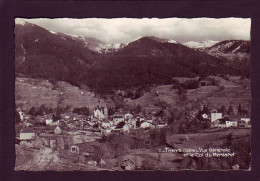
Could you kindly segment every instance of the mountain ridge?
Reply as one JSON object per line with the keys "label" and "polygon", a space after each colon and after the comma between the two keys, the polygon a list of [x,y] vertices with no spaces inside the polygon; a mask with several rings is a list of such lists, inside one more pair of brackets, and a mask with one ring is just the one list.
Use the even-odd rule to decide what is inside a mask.
{"label": "mountain ridge", "polygon": [[111,51],[100,53],[94,50],[98,46],[105,43],[96,39],[77,35],[72,35],[56,32],[52,32],[31,23],[17,23],[15,29],[15,58],[16,72],[29,75],[33,77],[43,77],[43,78],[67,81],[76,85],[84,84],[95,90],[108,92],[113,89],[130,87],[135,86],[144,86],[148,84],[168,84],[172,82],[172,77],[177,76],[184,76],[188,77],[213,75],[222,74],[243,75],[246,73],[238,69],[241,67],[231,67],[227,64],[225,59],[218,58],[210,55],[206,52],[195,50],[175,41],[151,36],[142,37],[123,46]]}

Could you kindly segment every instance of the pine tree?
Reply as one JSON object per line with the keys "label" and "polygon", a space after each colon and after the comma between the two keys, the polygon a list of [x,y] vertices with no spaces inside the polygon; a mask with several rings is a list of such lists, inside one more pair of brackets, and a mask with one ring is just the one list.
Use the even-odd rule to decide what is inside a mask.
{"label": "pine tree", "polygon": [[227,114],[227,111],[225,106],[223,104],[220,109],[220,111],[223,115]]}
{"label": "pine tree", "polygon": [[36,114],[36,110],[35,107],[31,107],[28,113],[33,116]]}
{"label": "pine tree", "polygon": [[20,115],[16,109],[15,111],[15,123],[20,123],[21,121]]}
{"label": "pine tree", "polygon": [[240,114],[242,110],[242,107],[240,102],[238,108],[238,113]]}
{"label": "pine tree", "polygon": [[234,114],[234,110],[232,105],[231,104],[228,108],[228,114],[229,116],[233,116]]}
{"label": "pine tree", "polygon": [[209,114],[209,110],[207,106],[205,105],[204,104],[202,111],[202,113]]}
{"label": "pine tree", "polygon": [[142,108],[138,103],[136,110],[137,114],[138,113],[142,112]]}

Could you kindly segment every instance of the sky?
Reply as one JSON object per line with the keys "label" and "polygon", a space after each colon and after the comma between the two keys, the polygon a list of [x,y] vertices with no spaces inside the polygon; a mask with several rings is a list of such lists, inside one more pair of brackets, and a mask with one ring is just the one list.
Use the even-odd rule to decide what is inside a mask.
{"label": "sky", "polygon": [[243,40],[250,40],[251,19],[247,18],[223,18],[219,19],[209,18],[195,18],[191,19],[179,18],[166,18],[162,19],[154,18],[145,18],[141,19],[133,18],[116,18],[112,19],[94,18],[79,19],[63,18],[52,19],[42,18],[38,18],[36,19],[20,19],[37,25],[38,25],[50,31],[59,32],[76,35],[82,35],[88,37],[92,37],[108,43],[127,43],[144,36],[153,36],[179,41],[177,42],[183,43],[191,41],[198,41],[213,40],[217,41],[234,39]]}

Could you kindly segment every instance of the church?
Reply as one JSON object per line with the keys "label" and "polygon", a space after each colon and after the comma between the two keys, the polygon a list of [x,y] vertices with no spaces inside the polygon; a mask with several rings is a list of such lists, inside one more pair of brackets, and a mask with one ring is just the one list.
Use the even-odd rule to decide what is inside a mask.
{"label": "church", "polygon": [[102,120],[108,117],[108,109],[105,107],[101,107],[97,106],[99,107],[95,107],[93,113],[93,117],[98,119],[101,120]]}

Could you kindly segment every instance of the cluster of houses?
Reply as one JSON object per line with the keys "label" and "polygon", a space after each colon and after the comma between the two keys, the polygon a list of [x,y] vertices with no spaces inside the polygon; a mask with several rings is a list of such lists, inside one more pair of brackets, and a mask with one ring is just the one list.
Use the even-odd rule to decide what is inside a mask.
{"label": "cluster of houses", "polygon": [[[22,128],[16,128],[17,137],[20,140],[29,140],[34,139],[35,135],[46,134],[51,134],[60,135],[69,131],[88,130],[90,134],[94,132],[99,132],[103,134],[109,134],[114,132],[129,133],[131,129],[148,128],[163,128],[167,126],[167,124],[158,122],[159,117],[145,116],[141,115],[143,114],[134,115],[128,112],[119,111],[112,116],[108,116],[108,109],[105,107],[98,107],[93,108],[93,116],[88,116],[80,115],[72,113],[61,114],[61,118],[55,122],[50,115],[46,115],[41,117],[37,117],[37,120],[31,120],[29,115],[25,115],[22,111],[18,111],[23,124]],[[251,127],[251,123],[249,118],[244,117],[240,119],[230,119],[229,115],[224,115],[216,110],[212,110],[210,114],[202,114],[202,118],[211,120],[211,126],[217,128],[228,128],[232,127],[245,128]],[[44,125],[39,125],[40,121],[44,123]]]}
{"label": "cluster of houses", "polygon": [[[251,123],[250,118],[246,118],[246,117],[238,119],[231,119],[228,115],[224,115],[221,113],[219,113],[215,110],[214,109],[211,113],[210,118],[211,122],[211,126],[217,128],[249,128],[251,127]],[[207,119],[208,117],[208,115],[207,114],[203,114],[202,117]]]}
{"label": "cluster of houses", "polygon": [[114,132],[118,132],[129,133],[131,129],[146,128],[156,128],[154,127],[161,128],[167,126],[167,124],[160,124],[154,122],[155,118],[149,117],[145,117],[141,115],[134,115],[128,112],[126,113],[119,112],[115,113],[112,117],[108,118],[108,112],[106,107],[98,107],[94,109],[93,117],[91,121],[89,122],[96,122],[96,125],[98,125],[98,128],[102,134],[108,134]]}
{"label": "cluster of houses", "polygon": [[22,111],[19,111],[20,117],[23,125],[16,128],[16,137],[20,140],[30,140],[34,139],[36,135],[46,135],[51,134],[60,135],[67,132],[71,131],[84,130],[89,131],[89,135],[94,132],[99,132],[103,134],[109,134],[115,132],[125,133],[129,133],[131,129],[146,128],[162,128],[168,125],[163,123],[158,122],[158,118],[154,117],[149,117],[141,115],[134,115],[128,112],[123,112],[123,111],[115,113],[113,116],[108,116],[108,109],[105,107],[101,107],[97,106],[99,107],[94,108],[92,116],[88,116],[80,115],[74,113],[70,113],[62,114],[60,120],[54,121],[51,115],[39,116],[32,120],[29,115],[25,115]]}
{"label": "cluster of houses", "polygon": [[[147,116],[143,116],[142,113],[138,114],[132,114],[128,112],[120,111],[116,112],[113,116],[108,116],[108,111],[106,107],[96,107],[93,111],[93,116],[87,116],[71,113],[61,114],[61,118],[55,122],[49,114],[41,117],[35,118],[34,122],[30,120],[30,116],[25,114],[21,111],[19,111],[20,117],[22,121],[22,125],[16,126],[16,140],[18,143],[23,142],[30,142],[36,139],[37,135],[44,140],[44,145],[54,149],[58,144],[61,149],[66,149],[72,153],[83,155],[88,165],[95,166],[100,165],[101,167],[106,163],[102,158],[99,162],[95,161],[96,148],[103,143],[95,142],[86,142],[72,143],[66,147],[63,138],[64,135],[71,131],[84,131],[84,134],[98,132],[104,135],[110,134],[114,132],[126,134],[133,130],[142,128],[144,129],[149,128],[163,128],[168,125],[159,121],[158,122],[159,117]],[[229,115],[224,115],[216,110],[212,110],[210,114],[202,114],[203,118],[211,121],[211,126],[214,128],[247,128],[251,127],[250,118],[242,118],[238,120],[230,119]],[[125,164],[125,169],[130,169],[129,164]],[[38,125],[39,122],[43,122],[45,125]]]}
{"label": "cluster of houses", "polygon": [[[150,128],[162,128],[167,126],[167,124],[163,124],[157,121],[156,122],[154,117],[150,117],[144,116],[140,114],[134,115],[128,112],[119,111],[112,116],[108,116],[108,111],[106,107],[96,107],[93,111],[93,116],[85,116],[72,113],[61,114],[61,118],[55,122],[50,115],[40,116],[36,116],[35,120],[31,121],[30,115],[26,115],[21,111],[19,111],[20,117],[22,121],[21,125],[16,125],[16,143],[32,143],[39,139],[43,140],[43,145],[53,149],[58,147],[71,152],[75,154],[83,155],[88,165],[94,166],[98,165],[102,167],[106,163],[102,158],[99,162],[95,161],[96,149],[99,143],[100,142],[78,142],[68,143],[64,143],[67,136],[69,132],[73,131],[84,132],[87,136],[87,133],[92,134],[95,132],[99,132],[100,135],[105,134],[116,133],[125,134],[129,133],[131,129]],[[38,125],[39,121],[45,124]]]}

